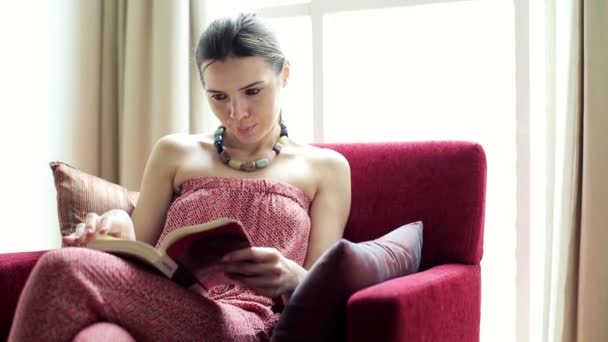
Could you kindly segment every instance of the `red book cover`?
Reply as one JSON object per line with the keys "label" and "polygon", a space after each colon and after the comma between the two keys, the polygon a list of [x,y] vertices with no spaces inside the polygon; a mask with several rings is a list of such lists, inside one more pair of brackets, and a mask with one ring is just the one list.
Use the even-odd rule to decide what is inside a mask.
{"label": "red book cover", "polygon": [[[179,238],[169,244],[166,248],[166,254],[174,261],[178,264],[180,269],[176,272],[176,277],[185,279],[179,281],[185,286],[190,286],[189,282],[194,281],[198,282],[204,289],[208,289],[216,285],[235,283],[220,272],[216,271],[213,267],[226,254],[232,251],[252,246],[250,239],[244,230],[240,222],[236,221],[230,221],[211,229],[190,233]],[[189,280],[189,276],[183,274],[185,270],[194,278]]]}

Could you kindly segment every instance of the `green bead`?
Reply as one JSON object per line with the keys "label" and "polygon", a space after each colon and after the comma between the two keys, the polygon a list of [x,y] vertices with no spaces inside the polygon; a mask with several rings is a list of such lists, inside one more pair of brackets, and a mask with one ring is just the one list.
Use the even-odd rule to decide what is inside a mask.
{"label": "green bead", "polygon": [[225,130],[224,127],[220,127],[215,131],[214,136],[215,137],[223,135]]}
{"label": "green bead", "polygon": [[228,163],[229,167],[233,168],[234,169],[240,170],[240,169],[242,162],[238,160],[234,159],[231,159]]}
{"label": "green bead", "polygon": [[267,159],[262,159],[255,162],[256,168],[262,168],[266,167],[269,163],[269,160]]}
{"label": "green bead", "polygon": [[287,141],[287,136],[282,136],[278,139],[278,143],[283,144],[281,145],[285,145]]}

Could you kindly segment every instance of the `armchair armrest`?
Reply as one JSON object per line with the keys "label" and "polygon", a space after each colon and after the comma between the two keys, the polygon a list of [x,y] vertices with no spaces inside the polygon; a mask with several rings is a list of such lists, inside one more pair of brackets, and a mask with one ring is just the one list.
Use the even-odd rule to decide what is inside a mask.
{"label": "armchair armrest", "polygon": [[0,306],[0,340],[6,340],[10,329],[18,300],[25,283],[32,269],[40,257],[46,251],[39,251],[37,252],[11,253],[5,254],[0,254],[0,303],[3,303]]}
{"label": "armchair armrest", "polygon": [[480,265],[449,264],[434,267],[419,273],[395,279],[367,288],[356,293],[349,299],[347,306],[347,341],[479,341],[480,301],[481,294]]}

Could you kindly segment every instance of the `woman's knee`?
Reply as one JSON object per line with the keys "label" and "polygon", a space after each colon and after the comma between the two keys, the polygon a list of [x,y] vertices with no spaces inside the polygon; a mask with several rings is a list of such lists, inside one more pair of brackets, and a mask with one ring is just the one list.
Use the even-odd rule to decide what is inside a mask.
{"label": "woman's knee", "polygon": [[61,249],[53,250],[46,253],[40,258],[36,266],[39,272],[46,274],[52,273],[56,276],[60,276],[72,273],[79,270],[84,266],[90,263],[91,251],[84,248],[63,248]]}
{"label": "woman's knee", "polygon": [[127,342],[136,341],[127,330],[116,324],[108,322],[97,322],[80,331],[76,336],[73,341],[76,342],[98,341]]}

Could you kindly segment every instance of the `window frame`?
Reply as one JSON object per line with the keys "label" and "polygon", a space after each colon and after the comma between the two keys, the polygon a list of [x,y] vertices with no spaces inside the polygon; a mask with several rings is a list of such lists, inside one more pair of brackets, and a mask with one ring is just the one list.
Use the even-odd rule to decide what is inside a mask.
{"label": "window frame", "polygon": [[[531,193],[531,141],[530,137],[531,125],[531,70],[530,44],[531,38],[530,13],[532,4],[530,0],[512,0],[514,8],[515,46],[515,85],[516,159],[516,226],[515,265],[516,272],[515,287],[515,336],[517,341],[530,341],[530,267]],[[470,0],[309,0],[308,2],[260,7],[253,7],[248,9],[266,18],[285,18],[297,16],[309,16],[311,20],[312,36],[312,56],[313,138],[315,143],[324,143],[324,54],[323,19],[325,15],[340,12],[379,9],[441,3],[461,2]]]}

